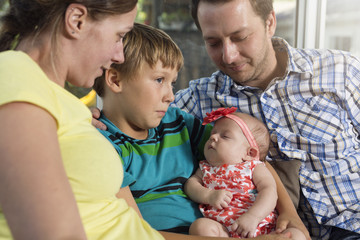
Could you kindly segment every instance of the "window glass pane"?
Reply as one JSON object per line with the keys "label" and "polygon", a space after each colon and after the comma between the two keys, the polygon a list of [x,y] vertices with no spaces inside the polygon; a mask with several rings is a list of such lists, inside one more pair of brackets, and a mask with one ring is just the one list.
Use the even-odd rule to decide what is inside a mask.
{"label": "window glass pane", "polygon": [[275,34],[275,36],[278,36],[284,38],[290,45],[294,45],[295,35],[295,22],[296,4],[296,0],[275,0],[274,3],[274,10],[276,14],[277,22],[277,26]]}
{"label": "window glass pane", "polygon": [[327,4],[326,15],[324,47],[331,49],[338,49],[346,51],[349,51],[360,59],[360,30],[359,26],[360,18],[360,5],[358,0],[327,0]]}
{"label": "window glass pane", "polygon": [[201,34],[197,29],[190,14],[190,1],[178,0],[139,0],[141,14],[144,18],[140,20],[145,23],[161,29],[171,36],[173,40],[177,43],[183,54],[185,59],[184,66],[180,72],[175,87],[174,91],[188,86],[189,80],[201,77],[207,76],[216,70],[216,68],[207,55]]}

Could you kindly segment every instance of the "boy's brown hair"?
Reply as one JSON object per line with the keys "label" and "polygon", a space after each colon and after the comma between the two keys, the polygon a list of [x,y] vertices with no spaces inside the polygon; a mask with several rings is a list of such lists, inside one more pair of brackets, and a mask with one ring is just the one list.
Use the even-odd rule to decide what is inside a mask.
{"label": "boy's brown hair", "polygon": [[[141,70],[144,63],[148,63],[150,67],[154,67],[159,60],[163,63],[163,67],[175,69],[178,71],[183,67],[183,56],[181,51],[171,37],[161,30],[144,24],[135,23],[133,29],[125,35],[123,40],[124,48],[124,55],[125,61],[121,64],[112,63],[111,67],[118,71],[123,79],[129,80],[134,79]],[[96,78],[93,88],[101,98],[104,96],[105,77],[105,73],[100,77]]]}

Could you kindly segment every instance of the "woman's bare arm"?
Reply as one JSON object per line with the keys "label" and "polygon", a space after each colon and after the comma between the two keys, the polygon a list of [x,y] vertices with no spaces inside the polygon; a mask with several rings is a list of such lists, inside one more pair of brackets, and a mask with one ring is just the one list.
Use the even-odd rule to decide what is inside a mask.
{"label": "woman's bare arm", "polygon": [[[214,237],[208,237],[189,235],[180,234],[165,232],[160,232],[166,240],[232,240],[239,239],[237,238],[232,238]],[[288,240],[292,238],[289,238],[288,234],[270,234],[268,235],[263,235],[253,238],[247,238],[245,239],[260,240]]]}
{"label": "woman's bare arm", "polygon": [[74,196],[63,166],[58,142],[56,122],[48,112],[34,105],[23,103],[10,103],[0,107],[0,117],[1,121],[0,130],[0,203],[10,229],[15,239],[86,239],[86,237]]}
{"label": "woman's bare arm", "polygon": [[116,196],[119,198],[122,198],[126,200],[127,204],[135,210],[141,218],[143,218],[139,209],[131,192],[129,187],[127,186],[128,187],[121,188],[117,194]]}

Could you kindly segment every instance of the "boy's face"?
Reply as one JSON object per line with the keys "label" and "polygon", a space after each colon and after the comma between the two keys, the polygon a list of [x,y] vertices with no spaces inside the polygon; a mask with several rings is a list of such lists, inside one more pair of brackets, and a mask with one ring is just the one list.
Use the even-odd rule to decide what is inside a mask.
{"label": "boy's face", "polygon": [[235,164],[240,163],[246,160],[251,160],[248,155],[248,150],[250,146],[246,138],[241,129],[234,120],[225,117],[216,121],[213,128],[209,139],[206,143],[204,149],[204,154],[207,161],[213,166],[220,166],[224,164]]}
{"label": "boy's face", "polygon": [[124,81],[122,84],[123,87],[119,101],[121,101],[121,111],[123,116],[123,120],[121,124],[121,130],[128,135],[138,139],[142,139],[147,137],[148,129],[157,127],[164,116],[168,108],[170,103],[174,100],[173,87],[176,81],[178,73],[176,69],[164,68],[160,60],[152,69],[146,62],[137,77],[128,81]]}

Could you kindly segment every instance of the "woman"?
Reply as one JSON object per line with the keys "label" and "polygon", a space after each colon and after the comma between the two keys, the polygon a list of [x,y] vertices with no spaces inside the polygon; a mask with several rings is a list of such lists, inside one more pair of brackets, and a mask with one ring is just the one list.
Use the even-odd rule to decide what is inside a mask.
{"label": "woman", "polygon": [[64,89],[65,80],[79,87],[91,87],[95,79],[114,62],[120,63],[124,61],[122,39],[127,32],[131,30],[135,19],[137,0],[11,0],[8,14],[3,17],[0,35],[0,79],[2,90],[0,97],[0,239],[162,239],[161,235],[139,218],[135,211],[126,204],[124,199],[117,199],[115,195],[120,187],[122,179],[122,169],[117,155],[110,144],[91,125],[91,113],[79,100]]}

